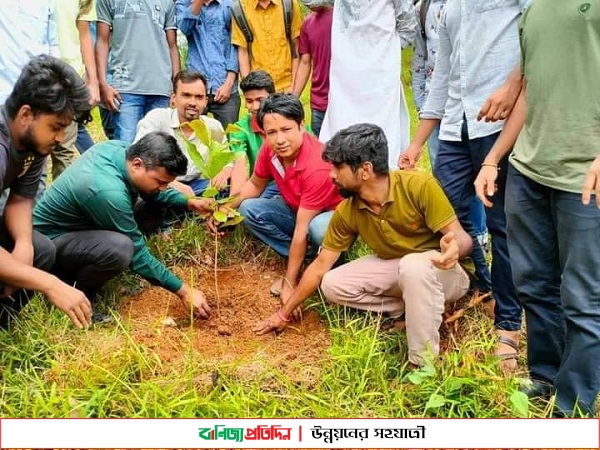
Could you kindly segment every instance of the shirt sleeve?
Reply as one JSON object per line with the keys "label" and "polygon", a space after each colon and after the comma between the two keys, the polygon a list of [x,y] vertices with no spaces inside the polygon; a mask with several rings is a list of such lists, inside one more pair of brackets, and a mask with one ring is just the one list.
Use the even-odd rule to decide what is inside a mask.
{"label": "shirt sleeve", "polygon": [[451,46],[449,37],[446,26],[446,9],[444,9],[438,26],[439,44],[435,67],[430,84],[429,94],[423,108],[420,113],[420,118],[427,119],[442,119],[443,117],[448,96]]}
{"label": "shirt sleeve", "polygon": [[344,213],[348,211],[347,203],[342,203],[335,211],[330,221],[322,243],[322,247],[328,250],[336,252],[343,252],[348,250],[354,243],[358,235],[357,231],[352,229],[348,222],[344,219]]}
{"label": "shirt sleeve", "polygon": [[310,41],[307,30],[308,26],[308,19],[302,23],[299,41],[299,45],[298,52],[300,55],[307,54],[311,54],[311,48]]}
{"label": "shirt sleeve", "polygon": [[89,22],[95,22],[97,19],[95,0],[79,0],[79,14],[77,20]]}
{"label": "shirt sleeve", "polygon": [[97,4],[96,8],[97,16],[98,21],[100,21],[112,26],[113,19],[112,12],[110,5],[110,0],[97,0]]}
{"label": "shirt sleeve", "polygon": [[60,58],[60,52],[58,36],[58,31],[56,18],[55,7],[53,3],[48,12],[48,24],[47,39],[48,51],[50,55],[55,57]]}
{"label": "shirt sleeve", "polygon": [[418,203],[422,211],[428,228],[436,233],[456,219],[457,217],[451,204],[439,183],[435,178],[432,177],[424,182],[419,191]]}
{"label": "shirt sleeve", "polygon": [[167,30],[177,30],[177,23],[176,18],[175,5],[173,1],[169,1],[169,6],[166,11],[165,16],[165,24],[164,29]]}
{"label": "shirt sleeve", "polygon": [[299,5],[298,0],[293,0],[292,10],[292,14],[291,35],[293,40],[299,38],[301,32],[302,20],[301,10]]}
{"label": "shirt sleeve", "polygon": [[270,155],[271,153],[268,144],[264,143],[261,148],[257,157],[254,168],[254,175],[260,178],[265,179],[272,179],[273,177],[271,172],[270,161]]}
{"label": "shirt sleeve", "polygon": [[234,19],[232,14],[231,26],[232,24],[231,37],[231,41],[232,45],[239,46],[237,47],[247,48],[247,43],[245,38],[235,19]]}
{"label": "shirt sleeve", "polygon": [[46,158],[38,157],[31,164],[24,175],[14,180],[10,186],[11,192],[22,197],[31,199],[35,198],[41,177],[46,168]]}
{"label": "shirt sleeve", "polygon": [[[422,33],[423,30],[419,19],[417,21],[417,25],[415,37],[415,46],[411,65],[412,73],[412,77],[411,81],[414,99],[418,112],[423,108],[426,97],[426,67],[425,60],[427,53],[426,41]],[[417,20],[419,17],[420,9],[422,2],[418,2],[415,8],[415,13]]]}
{"label": "shirt sleeve", "polygon": [[94,222],[103,229],[116,231],[129,237],[132,241],[134,248],[134,252],[130,266],[131,270],[143,277],[154,285],[159,285],[173,292],[177,292],[183,284],[165,265],[153,256],[146,245],[144,238],[133,216],[131,200],[124,191],[102,191],[94,195],[89,201],[82,205],[86,212]]}
{"label": "shirt sleeve", "polygon": [[400,37],[402,49],[408,46],[414,41],[417,22],[415,17],[413,4],[411,0],[393,0],[393,4],[395,13],[396,26],[396,30]]}
{"label": "shirt sleeve", "polygon": [[331,204],[330,199],[336,195],[337,189],[330,179],[330,170],[326,169],[319,169],[303,179],[303,184],[305,188],[301,194],[299,205],[299,207],[310,210],[323,210]]}
{"label": "shirt sleeve", "polygon": [[191,4],[192,0],[176,0],[176,9],[177,25],[184,35],[188,38],[193,35],[193,32],[196,26],[199,16],[195,15],[191,12]]}

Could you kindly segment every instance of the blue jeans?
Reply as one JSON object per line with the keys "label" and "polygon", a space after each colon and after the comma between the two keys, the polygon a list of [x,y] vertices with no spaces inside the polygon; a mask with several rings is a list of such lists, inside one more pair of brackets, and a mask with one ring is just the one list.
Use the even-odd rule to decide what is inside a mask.
{"label": "blue jeans", "polygon": [[94,142],[84,125],[78,124],[77,136],[76,140],[75,145],[79,153],[82,154],[86,151],[92,146],[94,145]]}
{"label": "blue jeans", "polygon": [[504,212],[504,194],[506,178],[507,157],[500,162],[497,183],[498,189],[492,200],[494,205],[486,211],[486,223],[492,239],[492,256],[491,275],[486,262],[484,253],[476,238],[475,232],[471,219],[471,205],[474,194],[474,182],[483,161],[500,133],[476,139],[468,139],[466,122],[463,122],[462,141],[448,141],[440,140],[439,153],[433,170],[455,210],[462,227],[473,237],[473,250],[472,257],[476,267],[477,287],[481,290],[492,290],[496,301],[495,310],[495,325],[498,329],[510,331],[520,330],[521,324],[521,307],[513,284],[506,235],[506,220]]}
{"label": "blue jeans", "polygon": [[241,100],[239,95],[237,92],[233,92],[226,103],[220,103],[214,102],[214,94],[209,95],[209,101],[207,107],[203,113],[204,114],[212,113],[215,119],[220,122],[224,129],[226,129],[227,125],[237,122],[239,118],[239,112],[241,104]]}
{"label": "blue jeans", "polygon": [[[257,198],[244,200],[239,207],[239,211],[244,218],[243,224],[247,230],[282,256],[289,256],[289,250],[296,223],[296,214],[285,202],[281,196],[269,199]],[[311,220],[308,231],[311,248],[306,255],[316,253],[322,242],[333,211],[327,211],[319,214]]]}
{"label": "blue jeans", "polygon": [[169,97],[160,95],[148,95],[121,93],[121,97],[123,101],[120,106],[120,111],[114,115],[114,138],[123,141],[130,143],[134,140],[136,134],[138,122],[150,111],[157,108],[167,108],[169,105]]}
{"label": "blue jeans", "polygon": [[595,204],[595,199],[586,207],[581,202],[581,195],[557,190],[541,185],[522,175],[511,166],[508,171],[506,194],[506,213],[509,248],[512,262],[514,282],[526,315],[528,363],[531,378],[553,383],[557,392],[556,403],[563,413],[571,414],[577,402],[584,413],[595,416],[594,404],[600,389],[600,211]]}
{"label": "blue jeans", "polygon": [[[471,207],[471,220],[474,230],[474,235],[479,239],[484,239],[487,235],[485,208],[483,204],[477,196],[473,196],[470,207]],[[438,124],[432,132],[427,142],[431,168],[433,170],[439,149],[439,139],[440,125]]]}
{"label": "blue jeans", "polygon": [[315,109],[311,109],[311,127],[314,134],[318,139],[324,118],[325,115],[325,111],[320,111]]}
{"label": "blue jeans", "polygon": [[103,130],[105,135],[109,140],[113,140],[115,135],[115,114],[109,110],[101,104],[99,107],[100,116]]}
{"label": "blue jeans", "polygon": [[280,192],[274,180],[271,180],[261,195],[260,198],[266,199],[270,199],[280,195]]}

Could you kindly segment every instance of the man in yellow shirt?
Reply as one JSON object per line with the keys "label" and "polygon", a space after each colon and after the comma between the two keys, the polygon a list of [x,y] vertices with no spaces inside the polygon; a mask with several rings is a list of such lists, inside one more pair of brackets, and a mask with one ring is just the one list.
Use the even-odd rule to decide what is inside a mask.
{"label": "man in yellow shirt", "polygon": [[289,91],[293,83],[293,77],[298,65],[298,44],[302,22],[300,7],[297,0],[291,0],[292,8],[291,14],[290,35],[291,42],[289,42],[286,33],[284,14],[284,0],[237,0],[238,5],[241,9],[254,39],[249,44],[236,19],[232,20],[232,44],[238,47],[239,72],[242,79],[251,71],[258,70],[263,70],[269,73],[275,82],[276,91]]}
{"label": "man in yellow shirt", "polygon": [[[430,175],[415,171],[389,171],[387,142],[384,132],[379,126],[371,124],[358,124],[339,131],[326,145],[322,158],[334,165],[330,176],[346,200],[339,204],[331,219],[317,259],[308,267],[297,286],[281,307],[271,317],[255,326],[254,332],[261,334],[282,328],[291,320],[292,312],[321,285],[324,296],[331,302],[369,311],[384,313],[394,316],[405,314],[409,362],[420,367],[439,352],[439,330],[445,303],[457,300],[467,293],[470,278],[458,262],[468,256],[472,250],[472,239],[462,228],[452,207],[438,182]],[[375,254],[363,257],[330,270],[343,252],[349,249],[358,236]]]}

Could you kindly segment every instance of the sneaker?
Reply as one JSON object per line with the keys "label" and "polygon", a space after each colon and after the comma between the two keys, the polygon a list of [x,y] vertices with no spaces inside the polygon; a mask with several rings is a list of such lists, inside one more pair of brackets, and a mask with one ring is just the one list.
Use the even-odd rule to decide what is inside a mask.
{"label": "sneaker", "polygon": [[549,399],[554,393],[554,388],[552,384],[544,380],[535,379],[531,379],[522,387],[521,387],[520,391],[527,395],[531,399]]}

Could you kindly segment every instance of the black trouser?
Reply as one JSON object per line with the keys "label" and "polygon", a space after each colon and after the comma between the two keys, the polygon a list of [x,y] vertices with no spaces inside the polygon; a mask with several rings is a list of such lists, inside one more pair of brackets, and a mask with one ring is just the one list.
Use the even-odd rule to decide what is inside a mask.
{"label": "black trouser", "polygon": [[89,300],[93,302],[100,289],[106,282],[126,269],[130,264],[134,250],[132,241],[128,236],[114,231],[102,230],[88,230],[65,233],[53,240],[56,250],[56,263],[53,271],[59,278],[84,292]]}
{"label": "black trouser", "polygon": [[[56,250],[52,241],[42,234],[34,230],[32,238],[34,250],[34,257],[33,266],[44,271],[50,271],[55,263]],[[19,289],[7,298],[0,298],[0,328],[4,329],[8,327],[11,321],[28,302],[34,292],[23,289]],[[0,216],[0,246],[4,248],[7,252],[12,252],[14,245],[14,241],[4,226],[3,217]],[[0,288],[4,288],[4,282]]]}

